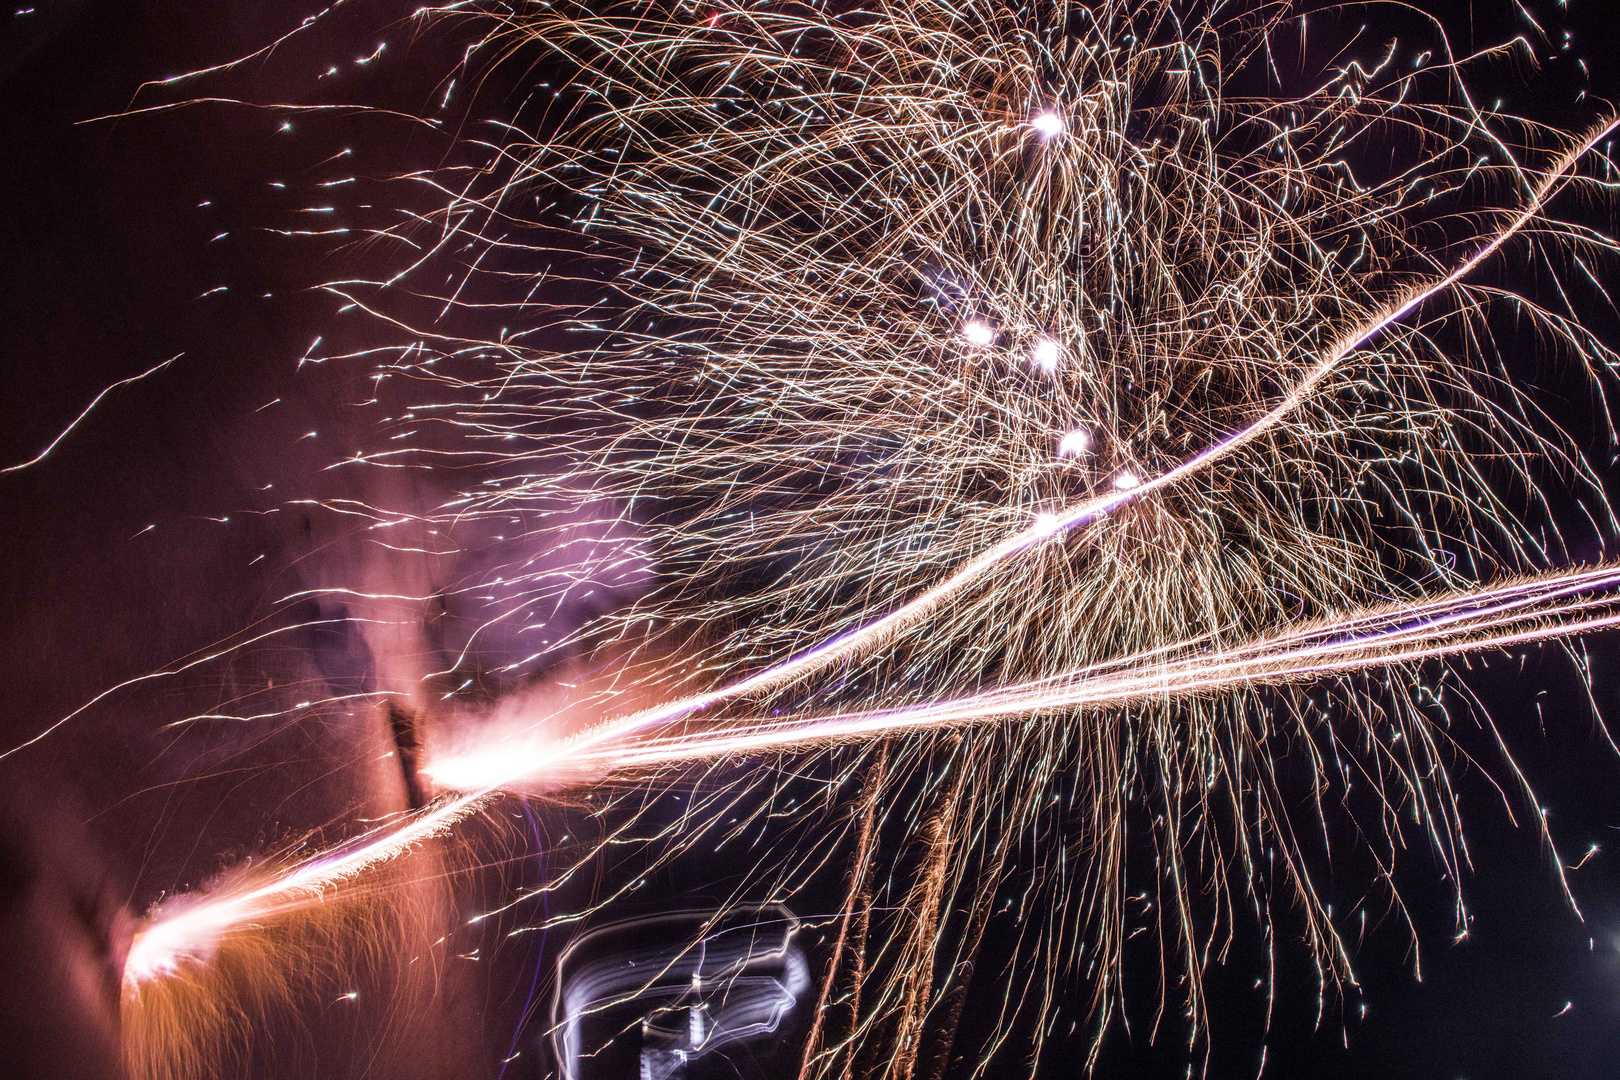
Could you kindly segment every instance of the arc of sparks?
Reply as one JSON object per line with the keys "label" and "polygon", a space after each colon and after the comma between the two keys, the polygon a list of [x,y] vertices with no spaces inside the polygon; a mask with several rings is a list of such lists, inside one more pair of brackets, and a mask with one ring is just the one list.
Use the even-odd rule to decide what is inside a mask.
{"label": "arc of sparks", "polygon": [[[540,762],[518,756],[467,793],[445,798],[397,826],[368,834],[330,854],[300,863],[262,885],[175,908],[147,923],[132,945],[125,978],[133,984],[168,972],[233,929],[315,900],[339,884],[453,826],[494,794],[546,764],[600,762],[616,768],[664,761],[898,731],[911,727],[1029,714],[1060,707],[1119,704],[1148,697],[1215,692],[1229,687],[1333,674],[1455,651],[1497,647],[1620,625],[1620,612],[1546,624],[1549,616],[1579,616],[1607,599],[1572,602],[1551,610],[1523,608],[1549,599],[1534,582],[1497,591],[1449,596],[1438,603],[1453,614],[1430,623],[1427,630],[1384,630],[1365,640],[1308,644],[1278,652],[1282,639],[1249,646],[1249,651],[1190,658],[1130,673],[1137,656],[1110,664],[1125,674],[1025,684],[907,710],[851,714],[729,730],[725,735],[694,741],[649,742],[615,756],[604,747],[727,701],[791,684],[848,657],[855,656],[928,617],[939,605],[998,564],[1051,538],[1191,476],[1264,434],[1304,403],[1342,361],[1437,295],[1456,285],[1537,217],[1583,156],[1620,127],[1619,117],[1601,123],[1557,160],[1533,189],[1524,207],[1481,248],[1452,271],[1403,293],[1378,315],[1346,332],[1278,403],[1252,423],[1174,468],[1139,484],[1082,502],[1010,535],[899,608],[789,659],[717,689],[675,700],[598,726],[559,745]],[[1620,584],[1620,573],[1610,568],[1538,579],[1542,588],[1580,591]],[[1289,631],[1283,639],[1297,642],[1304,631]],[[1406,618],[1439,608],[1419,606]],[[1531,590],[1514,602],[1512,588]]]}
{"label": "arc of sparks", "polygon": [[184,960],[204,958],[218,941],[232,931],[319,901],[329,890],[369,868],[399,856],[424,841],[447,830],[471,813],[496,790],[492,788],[448,797],[398,825],[373,831],[328,853],[299,863],[255,888],[209,897],[192,904],[181,901],[171,910],[149,920],[134,936],[125,964],[124,981],[131,985],[174,972]]}
{"label": "arc of sparks", "polygon": [[780,663],[722,687],[644,710],[577,736],[582,749],[707,709],[719,703],[789,685],[846,658],[857,656],[927,617],[944,601],[1005,560],[1080,525],[1091,522],[1125,504],[1172,485],[1222,459],[1264,434],[1301,406],[1346,358],[1381,335],[1429,300],[1453,287],[1538,217],[1581,158],[1620,127],[1620,115],[1601,122],[1557,160],[1534,187],[1524,207],[1478,251],[1447,274],[1415,286],[1387,305],[1379,315],[1350,329],[1275,406],[1252,423],[1177,466],[1141,483],[1084,501],[1018,531],[976,557],[901,607]]}
{"label": "arc of sparks", "polygon": [[[1620,568],[1608,566],[1598,570],[1523,583],[1480,593],[1453,594],[1415,609],[1389,609],[1307,631],[1293,631],[1214,653],[1142,665],[1135,656],[1109,665],[1119,671],[1098,673],[1076,672],[901,709],[853,711],[808,718],[756,718],[728,724],[720,731],[634,741],[625,749],[566,756],[571,765],[592,765],[615,771],[884,736],[922,729],[994,722],[1058,709],[1116,707],[1147,701],[1346,674],[1375,667],[1524,644],[1620,626],[1614,590],[1620,583]],[[1601,595],[1540,606],[1591,589],[1604,591]],[[531,767],[539,772],[552,763],[537,755]],[[1390,625],[1365,629],[1381,621]]]}
{"label": "arc of sparks", "polygon": [[72,421],[67,424],[49,443],[32,458],[0,469],[0,475],[10,474],[32,467],[45,459],[80,425],[101,402],[116,390],[143,380],[159,372],[184,356],[184,352],[176,354],[144,371],[117,381],[103,388]]}
{"label": "arc of sparks", "polygon": [[[759,718],[729,724],[718,732],[640,741],[623,726],[530,755],[502,754],[497,768],[396,827],[374,832],[328,854],[297,865],[256,888],[202,899],[158,914],[135,936],[124,973],[130,986],[174,971],[188,959],[202,959],[225,934],[320,900],[328,890],[456,825],[495,793],[525,777],[566,766],[596,766],[607,772],[889,735],[916,730],[994,721],[1077,707],[1106,707],[1343,674],[1389,664],[1510,646],[1620,626],[1620,564],[1598,567],[1536,576],[1481,590],[1452,592],[1413,606],[1389,606],[1366,610],[1225,649],[1175,657],[1174,652],[1198,647],[1198,640],[1035,681],[903,709],[856,712],[787,720]],[[424,770],[437,780],[454,779],[454,759]]]}

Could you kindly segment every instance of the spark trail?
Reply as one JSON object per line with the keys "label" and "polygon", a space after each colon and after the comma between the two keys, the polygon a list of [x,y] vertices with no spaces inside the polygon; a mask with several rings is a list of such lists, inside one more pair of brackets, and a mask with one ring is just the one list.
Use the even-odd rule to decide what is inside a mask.
{"label": "spark trail", "polygon": [[[594,775],[667,766],[703,758],[746,755],[1040,714],[1057,714],[1044,722],[1064,724],[1066,710],[1123,706],[1304,679],[1315,680],[1378,666],[1423,661],[1608,629],[1620,625],[1620,565],[1543,575],[1481,590],[1448,594],[1416,605],[1387,606],[1284,631],[1274,637],[1233,648],[1209,649],[1206,642],[1183,642],[1152,655],[1130,656],[1090,669],[914,708],[805,718],[743,718],[705,731],[671,738],[637,737],[640,728],[617,722],[525,756],[504,745],[497,753],[442,757],[423,770],[441,786],[459,792],[401,823],[304,862],[249,890],[181,902],[140,929],[129,956],[125,977],[135,983],[170,973],[187,960],[203,960],[226,934],[324,901],[329,890],[449,829],[474,812],[494,793],[553,775],[570,782],[582,769]],[[685,715],[675,704],[647,714]]]}
{"label": "spark trail", "polygon": [[1006,538],[903,606],[791,659],[713,691],[695,695],[630,716],[588,740],[609,740],[734,699],[768,692],[812,676],[837,663],[859,655],[914,624],[927,619],[934,610],[1002,562],[1056,536],[1192,476],[1261,436],[1301,406],[1313,391],[1351,355],[1430,300],[1458,283],[1527,225],[1536,220],[1571,168],[1589,151],[1620,128],[1620,118],[1599,123],[1540,179],[1527,203],[1502,230],[1489,238],[1478,252],[1448,274],[1414,288],[1373,319],[1347,332],[1287,394],[1260,418],[1177,467],[1122,490],[1080,502],[1048,516]]}
{"label": "spark trail", "polygon": [[[625,746],[596,746],[576,754],[566,745],[536,756],[527,768],[537,775],[557,766],[610,771],[659,767],[696,759],[810,747],[836,741],[879,738],[903,732],[1090,708],[1119,708],[1194,695],[1218,694],[1234,688],[1329,678],[1372,667],[1426,662],[1452,655],[1498,649],[1605,630],[1620,625],[1613,589],[1620,584],[1620,569],[1609,568],[1545,576],[1489,590],[1445,596],[1417,605],[1385,608],[1290,631],[1237,648],[1200,652],[1195,642],[1168,648],[1165,653],[1195,653],[1186,657],[1140,656],[1123,658],[1102,670],[1082,671],[906,709],[800,718],[749,718],[683,737],[628,739]],[[468,770],[454,757],[434,764],[432,775],[453,787],[478,787],[494,778]],[[498,783],[507,787],[519,778],[511,764]]]}
{"label": "spark trail", "polygon": [[[1055,689],[1012,688],[969,700],[895,712],[827,718],[811,723],[772,725],[770,731],[741,732],[616,752],[610,745],[729,700],[769,692],[875,647],[888,637],[923,619],[956,593],[1006,559],[1192,475],[1264,433],[1292,412],[1345,358],[1472,271],[1538,215],[1568,171],[1588,151],[1620,127],[1617,119],[1595,128],[1542,178],[1527,206],[1473,256],[1449,274],[1412,291],[1376,319],[1349,332],[1282,401],[1256,421],[1183,464],[1131,488],[1088,500],[1013,534],[903,606],[803,654],[718,689],[651,708],[577,737],[543,761],[512,765],[508,759],[495,774],[472,784],[452,763],[439,763],[434,779],[473,792],[444,802],[379,838],[358,840],[346,851],[319,858],[277,880],[237,896],[215,900],[144,928],[131,952],[127,970],[136,981],[169,971],[180,957],[205,949],[220,933],[320,898],[329,888],[446,830],[474,811],[486,797],[545,768],[569,761],[616,769],[865,735],[873,736],[921,726],[994,718],[1079,705],[1130,704],[1154,698],[1347,670],[1559,635],[1556,629],[1485,638],[1476,644],[1386,647],[1387,653],[1324,660],[1319,668],[1290,668],[1291,654],[1242,661],[1230,656],[1184,663],[1181,670],[1123,677],[1103,685]],[[1574,622],[1565,634],[1605,628],[1609,621]]]}
{"label": "spark trail", "polygon": [[[1412,691],[1437,658],[1612,627],[1616,569],[1572,570],[1554,504],[1577,505],[1601,540],[1616,531],[1601,475],[1494,353],[1499,313],[1525,320],[1602,397],[1620,358],[1583,325],[1574,287],[1620,245],[1552,213],[1562,191],[1608,198],[1613,114],[1576,133],[1477,109],[1469,73],[1530,48],[1522,41],[1458,57],[1438,25],[1394,3],[1382,52],[1289,4],[1119,0],[1029,8],[986,0],[895,0],[872,10],[827,4],[555,3],[423,9],[486,35],[467,57],[538,56],[537,109],[480,144],[477,162],[409,174],[429,201],[373,235],[412,254],[328,291],[390,337],[377,379],[405,376],[425,396],[343,469],[420,469],[473,478],[432,523],[446,536],[492,522],[511,547],[455,587],[489,601],[439,678],[471,682],[485,631],[528,643],[503,668],[518,688],[567,651],[623,658],[618,672],[655,705],[563,739],[533,726],[427,766],[455,795],[319,859],[159,912],[138,943],[132,982],[157,977],[204,942],[308,903],[471,814],[496,791],[614,774],[636,783],[679,782],[681,761],[731,758],[738,792],[783,784],[765,757],[791,749],[824,780],[825,852],[741,868],[748,889],[789,897],[823,864],[890,802],[909,806],[883,880],[852,868],[837,893],[852,898],[827,978],[847,976],[851,1015],[804,1050],[804,1078],[848,1075],[883,1060],[895,1080],[940,1073],[966,985],[957,982],[990,915],[981,909],[1038,834],[1060,836],[1033,878],[1051,930],[1025,957],[1046,1000],[1083,953],[1094,994],[1086,1021],[1100,1039],[1122,994],[1129,847],[1152,846],[1164,996],[1181,992],[1190,1040],[1205,1021],[1200,974],[1241,909],[1288,907],[1329,994],[1355,978],[1279,779],[1279,755],[1353,761],[1383,810],[1355,821],[1395,907],[1394,864],[1412,847],[1392,806],[1412,807],[1448,881],[1466,874],[1461,817],[1446,774],[1446,733]],[[541,550],[572,542],[562,521],[607,505],[633,528],[661,583],[561,636],[547,627]],[[1053,1025],[1008,990],[992,1048],[1025,1021],[1037,1048]],[[1069,790],[1077,847],[1047,827],[1051,791]],[[1341,702],[1331,724],[1307,716],[1305,684]],[[1512,259],[1537,269],[1502,286],[1476,271]],[[1547,308],[1522,283],[1541,275],[1566,308]],[[1355,671],[1386,667],[1385,691],[1351,685]],[[675,858],[686,837],[664,832],[649,859]],[[384,203],[357,183],[351,212]],[[371,363],[375,348],[317,358]],[[890,738],[949,727],[954,740]]]}
{"label": "spark trail", "polygon": [[397,857],[450,828],[476,810],[490,790],[448,797],[397,825],[386,827],[269,876],[269,880],[200,897],[183,895],[168,902],[135,935],[125,964],[125,982],[133,985],[174,973],[185,962],[206,962],[226,935],[321,903],[330,892],[369,869]]}

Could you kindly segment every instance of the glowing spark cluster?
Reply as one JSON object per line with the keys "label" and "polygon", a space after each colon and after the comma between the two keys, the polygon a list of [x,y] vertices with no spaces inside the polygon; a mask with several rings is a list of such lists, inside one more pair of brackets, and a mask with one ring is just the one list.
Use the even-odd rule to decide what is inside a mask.
{"label": "glowing spark cluster", "polygon": [[[427,767],[450,795],[411,823],[255,888],[178,909],[147,927],[129,967],[133,983],[165,972],[205,940],[332,888],[537,775],[679,785],[683,761],[751,762],[733,789],[776,785],[770,754],[801,753],[800,769],[824,778],[825,851],[854,846],[829,978],[848,982],[851,1014],[814,1032],[804,1075],[842,1075],[882,1044],[901,1078],[968,991],[957,973],[985,935],[998,886],[1024,869],[1026,906],[1050,903],[1049,933],[1022,944],[1046,985],[1002,994],[1000,1035],[1024,1023],[1037,1049],[1052,1027],[1034,1006],[1074,969],[1094,986],[1092,1031],[1107,1031],[1120,1001],[1132,852],[1149,848],[1165,976],[1195,1041],[1206,1016],[1199,976],[1245,910],[1292,910],[1328,993],[1355,984],[1339,925],[1316,885],[1323,862],[1293,825],[1284,757],[1306,760],[1313,806],[1337,793],[1374,855],[1391,901],[1406,812],[1454,882],[1465,861],[1431,659],[1615,626],[1615,569],[1572,570],[1547,499],[1555,485],[1605,533],[1615,526],[1594,468],[1496,362],[1493,316],[1511,310],[1601,387],[1617,358],[1568,310],[1549,309],[1480,273],[1526,248],[1549,275],[1613,252],[1612,241],[1552,215],[1562,191],[1607,194],[1606,121],[1577,136],[1478,112],[1466,90],[1470,64],[1439,39],[1424,65],[1346,60],[1310,81],[1303,19],[1282,4],[1120,0],[1030,9],[993,0],[901,0],[872,9],[819,3],[554,2],[486,10],[488,51],[529,55],[561,74],[544,114],[506,132],[479,167],[419,175],[443,203],[397,226],[415,261],[374,281],[332,283],[331,292],[404,336],[378,372],[417,379],[446,443],[388,445],[341,463],[349,470],[452,467],[474,478],[435,521],[447,536],[519,518],[512,557],[458,588],[497,598],[449,673],[476,668],[480,636],[502,631],[534,646],[519,675],[544,675],[546,657],[594,649],[663,700],[599,726],[560,738],[540,715]],[[524,553],[570,535],[545,522],[611,504],[660,576],[646,595],[558,636],[536,614],[547,579]],[[786,897],[833,862],[829,854],[758,862],[747,886]],[[719,801],[659,836],[672,848],[719,827]],[[903,834],[883,876],[863,857],[887,820]],[[522,315],[524,329],[487,333],[490,312]],[[1351,761],[1372,802],[1351,804]],[[1055,837],[1030,869],[1030,836]]]}

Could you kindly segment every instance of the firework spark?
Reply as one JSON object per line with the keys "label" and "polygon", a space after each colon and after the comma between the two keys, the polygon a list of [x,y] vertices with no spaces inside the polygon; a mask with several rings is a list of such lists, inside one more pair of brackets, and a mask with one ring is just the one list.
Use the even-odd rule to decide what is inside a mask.
{"label": "firework spark", "polygon": [[[524,773],[585,767],[608,771],[663,766],[687,760],[804,747],[841,740],[879,738],[906,731],[1056,713],[1078,708],[1115,708],[1217,693],[1240,687],[1315,680],[1373,667],[1433,660],[1454,654],[1499,649],[1620,626],[1611,590],[1620,585],[1620,572],[1607,568],[1598,571],[1549,575],[1490,590],[1451,595],[1328,621],[1234,648],[1203,652],[1191,642],[1170,646],[1156,654],[1125,657],[1090,670],[898,710],[803,718],[789,717],[734,720],[711,732],[635,740],[624,746],[592,745],[576,752],[568,743],[538,752],[526,764],[507,757],[496,769],[490,760],[451,758],[434,764],[430,773],[448,788],[512,788]],[[1596,596],[1567,599],[1592,589]]]}
{"label": "firework spark", "polygon": [[294,867],[255,888],[179,904],[142,928],[131,951],[125,977],[136,983],[170,973],[185,961],[204,958],[227,933],[325,900],[328,893],[372,867],[396,857],[470,815],[496,791],[522,789],[525,781],[648,768],[725,755],[741,756],[841,741],[880,738],[902,732],[1037,715],[1061,715],[1074,708],[1113,708],[1217,693],[1234,688],[1315,679],[1370,668],[1501,648],[1620,626],[1620,567],[1541,575],[1488,589],[1436,597],[1417,605],[1388,606],[1286,630],[1273,638],[1211,651],[1205,642],[1180,642],[1148,655],[1123,657],[1087,670],[901,710],[814,717],[737,718],[706,732],[637,738],[640,727],[617,723],[522,754],[505,739],[490,750],[441,757],[424,770],[440,787],[458,792],[427,812]]}
{"label": "firework spark", "polygon": [[[596,727],[561,739],[536,715],[477,754],[433,756],[431,775],[458,790],[406,824],[249,888],[206,899],[151,923],[131,954],[132,986],[206,950],[200,943],[310,901],[452,824],[531,775],[639,774],[678,784],[677,762],[795,751],[826,773],[828,841],[869,848],[879,807],[915,791],[887,880],[852,862],[829,978],[847,981],[850,1014],[815,1030],[804,1075],[842,1075],[877,1060],[897,1079],[944,1070],[968,988],[961,973],[993,914],[987,906],[1068,789],[1058,856],[1033,873],[1051,907],[1033,999],[1003,987],[996,1047],[1068,970],[1084,967],[1099,1038],[1116,1016],[1127,927],[1127,853],[1142,834],[1154,853],[1157,936],[1182,969],[1188,1039],[1205,1023],[1199,975],[1232,929],[1241,896],[1296,906],[1327,992],[1354,982],[1347,952],[1287,807],[1278,764],[1291,741],[1308,748],[1316,807],[1356,769],[1377,795],[1359,819],[1391,897],[1406,804],[1453,882],[1466,862],[1436,706],[1409,692],[1427,660],[1615,626],[1613,568],[1571,571],[1548,495],[1577,499],[1603,536],[1615,528],[1598,474],[1493,356],[1492,314],[1511,310],[1575,359],[1599,390],[1618,359],[1568,310],[1549,309],[1479,273],[1524,248],[1557,281],[1615,244],[1550,212],[1561,191],[1607,195],[1609,119],[1577,136],[1476,109],[1467,78],[1503,50],[1458,57],[1433,26],[1300,85],[1275,59],[1286,49],[1309,71],[1303,19],[1284,5],[1125,0],[1028,10],[991,1],[899,0],[872,10],[812,4],[505,4],[459,16],[488,21],[487,54],[538,53],[554,80],[544,115],[510,126],[478,167],[416,176],[443,204],[383,233],[411,244],[410,265],[328,290],[404,336],[378,373],[415,378],[430,397],[379,438],[403,438],[430,414],[442,441],[380,447],[339,464],[350,470],[455,467],[479,478],[442,510],[445,535],[493,521],[545,521],[562,507],[623,506],[663,578],[651,594],[558,637],[535,612],[545,580],[523,553],[564,534],[525,524],[511,560],[456,588],[501,598],[444,675],[474,666],[481,631],[520,625],[535,676],[562,648],[609,650],[623,678],[656,688],[663,702]],[[777,897],[807,886],[816,871],[760,865],[748,884]],[[1306,683],[1337,697],[1332,716],[1305,702]],[[572,288],[592,295],[579,305],[535,301]],[[1380,690],[1352,678],[1374,665],[1391,672]],[[767,763],[733,785],[777,783]],[[911,913],[904,923],[873,923],[884,905]],[[526,328],[485,333],[492,311]],[[715,825],[689,810],[682,836]],[[1255,852],[1276,851],[1280,886]]]}
{"label": "firework spark", "polygon": [[259,884],[198,900],[184,896],[153,918],[135,937],[125,967],[125,980],[134,984],[172,973],[186,961],[206,960],[228,933],[320,903],[331,890],[370,868],[400,856],[464,818],[489,794],[485,791],[449,799],[397,827],[387,828],[300,864]]}

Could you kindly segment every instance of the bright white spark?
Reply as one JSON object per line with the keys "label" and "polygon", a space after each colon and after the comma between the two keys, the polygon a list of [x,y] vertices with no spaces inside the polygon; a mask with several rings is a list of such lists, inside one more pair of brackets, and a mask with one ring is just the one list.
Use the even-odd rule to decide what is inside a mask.
{"label": "bright white spark", "polygon": [[1051,338],[1041,338],[1034,345],[1031,352],[1033,362],[1047,372],[1055,372],[1061,364],[1063,353],[1062,348],[1058,342]]}
{"label": "bright white spark", "polygon": [[961,333],[966,340],[975,345],[988,345],[994,342],[996,335],[995,330],[986,323],[980,320],[970,320],[962,326]]}
{"label": "bright white spark", "polygon": [[1092,444],[1089,432],[1083,429],[1075,429],[1064,435],[1060,442],[1058,451],[1060,456],[1078,456],[1087,452]]}

